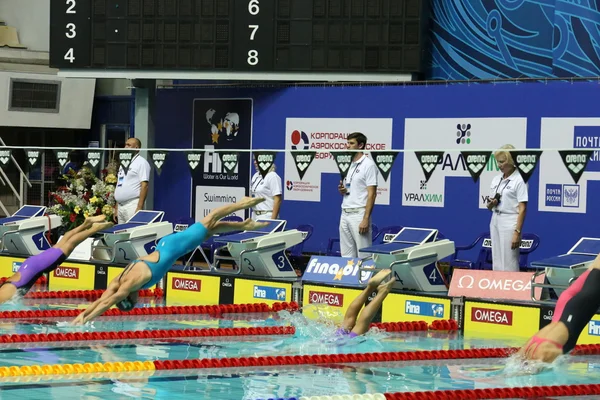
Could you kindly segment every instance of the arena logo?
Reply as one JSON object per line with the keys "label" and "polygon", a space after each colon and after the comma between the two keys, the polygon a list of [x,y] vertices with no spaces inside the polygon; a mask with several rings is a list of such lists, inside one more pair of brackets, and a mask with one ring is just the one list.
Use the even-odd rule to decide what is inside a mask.
{"label": "arena logo", "polygon": [[87,156],[87,160],[90,165],[94,168],[95,168],[99,165],[102,153],[99,151],[88,151]]}
{"label": "arena logo", "polygon": [[399,152],[378,152],[371,155],[374,160],[376,165],[383,177],[386,182],[392,169],[392,167],[395,160]]}
{"label": "arena logo", "polygon": [[201,158],[203,153],[201,152],[188,152],[186,156],[188,164],[193,173],[199,164],[200,166]]}
{"label": "arena logo", "polygon": [[235,174],[238,167],[239,160],[239,156],[238,153],[219,153],[223,167],[224,167],[225,173],[230,174]]}
{"label": "arena logo", "polygon": [[57,150],[55,154],[60,166],[63,167],[66,165],[69,160],[69,151],[65,151]]}
{"label": "arena logo", "polygon": [[60,278],[79,279],[79,268],[71,267],[59,267],[54,270],[53,275],[55,277]]}
{"label": "arena logo", "polygon": [[512,311],[477,308],[473,307],[471,311],[471,321],[473,322],[488,323],[502,325],[512,326],[513,315]]}
{"label": "arena logo", "polygon": [[275,161],[276,153],[272,152],[258,152],[254,154],[255,160],[260,174],[264,178],[268,173],[272,167]]}
{"label": "arena logo", "polygon": [[150,153],[150,157],[153,163],[153,164],[159,173],[159,175],[162,170],[162,168],[166,160],[168,153],[163,151],[151,151]]}
{"label": "arena logo", "polygon": [[511,155],[516,167],[519,171],[525,183],[527,183],[534,171],[539,161],[542,151],[511,151]]}
{"label": "arena logo", "polygon": [[339,307],[343,307],[343,295],[338,293],[334,293],[314,291],[309,291],[309,304],[326,304],[332,306]]}
{"label": "arena logo", "polygon": [[30,165],[32,166],[36,165],[38,160],[40,156],[40,151],[38,150],[31,150],[27,151],[27,157]]}
{"label": "arena logo", "polygon": [[181,290],[200,292],[201,290],[201,280],[181,278],[174,278],[172,282],[172,289]]}
{"label": "arena logo", "polygon": [[[466,161],[467,170],[473,179],[476,183],[488,163],[491,153],[489,152],[462,152],[461,155],[463,160]],[[460,161],[460,155],[459,158]]]}
{"label": "arena logo", "polygon": [[593,152],[592,150],[574,150],[570,151],[559,151],[561,158],[569,173],[575,182],[578,183]]}
{"label": "arena logo", "polygon": [[[302,180],[306,172],[313,161],[317,152],[303,151],[293,151],[292,154],[293,160],[301,181]],[[290,190],[292,189],[287,189]]]}
{"label": "arena logo", "polygon": [[0,150],[0,162],[4,165],[6,165],[9,161],[11,157],[11,150]]}
{"label": "arena logo", "polygon": [[425,175],[426,181],[430,181],[429,180],[435,169],[442,159],[444,155],[444,152],[435,151],[437,152],[414,152]]}
{"label": "arena logo", "polygon": [[354,153],[348,152],[335,152],[337,153],[332,153],[332,155],[342,178],[343,179],[346,177],[354,156]]}
{"label": "arena logo", "polygon": [[130,151],[120,151],[119,154],[119,159],[120,165],[123,169],[126,174],[130,165],[133,159],[134,153]]}
{"label": "arena logo", "polygon": [[308,150],[310,146],[310,142],[308,136],[304,131],[294,130],[291,135],[292,150]]}

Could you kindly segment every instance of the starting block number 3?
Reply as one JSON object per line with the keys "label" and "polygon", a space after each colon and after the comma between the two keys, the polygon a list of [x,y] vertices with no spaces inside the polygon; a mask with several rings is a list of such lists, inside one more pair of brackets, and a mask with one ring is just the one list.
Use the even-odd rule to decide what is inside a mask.
{"label": "starting block number 3", "polygon": [[284,251],[280,251],[280,252],[273,254],[272,258],[279,271],[293,271],[293,269],[289,262],[289,261],[285,255]]}

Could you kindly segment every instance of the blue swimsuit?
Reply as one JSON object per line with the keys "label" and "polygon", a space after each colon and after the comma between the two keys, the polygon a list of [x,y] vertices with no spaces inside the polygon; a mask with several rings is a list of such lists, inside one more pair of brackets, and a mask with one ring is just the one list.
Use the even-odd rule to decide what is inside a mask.
{"label": "blue swimsuit", "polygon": [[152,262],[145,260],[134,260],[130,265],[132,266],[139,261],[143,262],[151,269],[152,277],[141,289],[146,289],[150,288],[160,281],[165,274],[169,271],[177,259],[188,253],[192,252],[196,248],[203,243],[209,231],[200,223],[195,223],[184,231],[171,234],[161,238],[155,250],[159,253],[159,262]]}

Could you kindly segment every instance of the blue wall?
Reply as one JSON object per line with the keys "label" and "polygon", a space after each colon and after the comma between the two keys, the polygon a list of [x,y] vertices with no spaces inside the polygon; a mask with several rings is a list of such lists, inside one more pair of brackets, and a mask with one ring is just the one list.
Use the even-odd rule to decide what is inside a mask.
{"label": "blue wall", "polygon": [[451,0],[432,0],[432,65],[428,75],[429,79],[443,79],[447,80],[540,77],[588,77],[600,75],[600,0]]}
{"label": "blue wall", "polygon": [[[540,118],[545,117],[599,117],[600,86],[596,83],[579,82],[575,84],[555,82],[547,84],[537,83],[484,84],[436,86],[345,87],[325,88],[316,87],[273,89],[264,88],[244,89],[160,90],[157,96],[156,147],[191,148],[192,126],[192,102],[194,98],[250,97],[254,99],[253,148],[283,149],[285,145],[285,123],[287,117],[338,117],[393,118],[393,149],[402,148],[404,141],[404,118],[527,117],[527,147],[536,148],[540,146]],[[478,209],[478,185],[466,178],[446,180],[445,208],[401,207],[403,154],[399,154],[393,170],[390,206],[375,206],[374,223],[380,226],[392,225],[436,227],[459,245],[469,243],[480,233],[488,230],[490,215],[488,211]],[[600,218],[600,210],[594,207],[593,199],[600,198],[600,185],[588,184],[588,214],[538,212],[538,170],[529,182],[529,209],[524,230],[539,234],[543,242],[531,259],[535,260],[567,251],[580,236],[599,236],[594,222]],[[284,201],[282,215],[292,227],[302,223],[312,223],[315,227],[315,233],[306,246],[307,251],[324,251],[328,237],[337,236],[341,200],[336,188],[339,174],[323,175],[321,203]],[[155,208],[166,211],[169,220],[190,216],[190,176],[182,153],[172,153],[165,166],[161,176],[156,175]],[[284,177],[284,158],[282,152],[277,160],[279,174]]]}

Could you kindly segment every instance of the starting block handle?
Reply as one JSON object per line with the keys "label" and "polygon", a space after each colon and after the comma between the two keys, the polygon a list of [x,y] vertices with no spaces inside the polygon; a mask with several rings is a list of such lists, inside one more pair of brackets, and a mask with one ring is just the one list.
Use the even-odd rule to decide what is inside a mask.
{"label": "starting block handle", "polygon": [[363,267],[362,264],[366,261],[373,258],[373,256],[372,255],[360,259],[358,263],[358,280],[359,284],[364,284],[362,277],[362,272],[366,270],[372,271],[379,270],[375,265],[372,267]]}
{"label": "starting block handle", "polygon": [[556,302],[545,301],[540,299],[536,299],[535,294],[535,288],[542,288],[561,289],[565,290],[579,277],[573,277],[569,279],[569,285],[557,285],[538,283],[534,280],[538,277],[545,273],[545,269],[543,270],[539,270],[534,273],[530,278],[531,286],[530,290],[531,292],[531,300],[534,302],[544,304],[551,304],[555,305]]}
{"label": "starting block handle", "polygon": [[[234,257],[224,256],[219,256],[217,253],[222,249],[228,247],[225,245],[215,249],[213,253],[213,264],[209,264],[211,268],[211,270],[215,271],[219,271],[221,273],[231,275],[237,275],[241,274],[241,266],[236,264]],[[231,272],[224,270],[219,267],[221,260],[228,260],[233,261],[236,266],[237,266],[237,270]]]}

